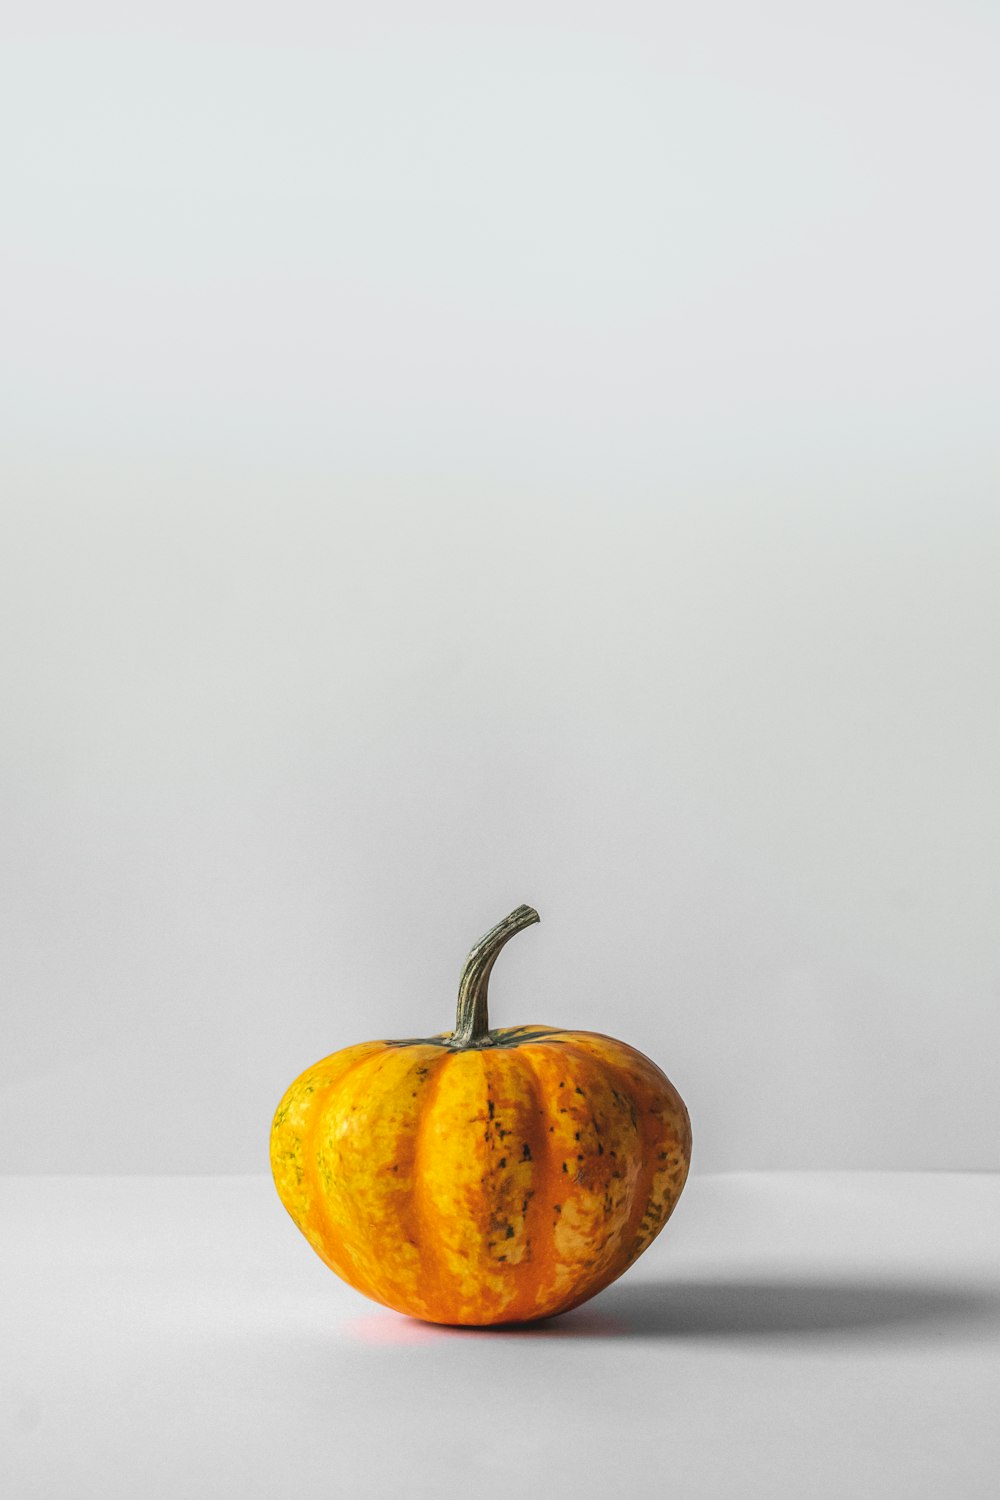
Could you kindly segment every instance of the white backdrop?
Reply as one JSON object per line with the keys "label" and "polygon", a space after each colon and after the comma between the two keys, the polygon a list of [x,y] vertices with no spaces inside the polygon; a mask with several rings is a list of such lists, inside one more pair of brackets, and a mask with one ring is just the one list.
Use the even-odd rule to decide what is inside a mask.
{"label": "white backdrop", "polygon": [[979,4],[429,5],[155,4],[36,4],[5,20],[0,54],[0,271],[3,1025],[0,1167],[9,1171],[261,1171],[276,1098],[304,1066],[343,1044],[448,1027],[462,956],[482,931],[524,900],[543,921],[508,947],[493,977],[493,1019],[612,1031],[654,1056],[685,1095],[694,1121],[696,1167],[998,1168],[1000,780],[1000,508],[997,14]]}

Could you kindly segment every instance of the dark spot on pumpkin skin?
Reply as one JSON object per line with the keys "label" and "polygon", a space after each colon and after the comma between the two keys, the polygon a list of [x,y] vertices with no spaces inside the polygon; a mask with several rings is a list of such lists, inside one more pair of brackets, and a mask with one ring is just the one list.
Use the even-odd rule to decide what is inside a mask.
{"label": "dark spot on pumpkin skin", "polygon": [[528,1143],[524,1143],[522,1151],[522,1160],[532,1160],[532,1154]]}
{"label": "dark spot on pumpkin skin", "polygon": [[581,1133],[579,1131],[575,1132],[575,1137],[574,1137],[576,1141],[579,1141],[581,1137]]}
{"label": "dark spot on pumpkin skin", "polygon": [[506,1254],[502,1254],[497,1257],[498,1261],[502,1262],[506,1262],[507,1258]]}
{"label": "dark spot on pumpkin skin", "polygon": [[514,1237],[515,1232],[513,1226],[508,1224],[506,1232],[506,1238],[509,1239]]}
{"label": "dark spot on pumpkin skin", "polygon": [[562,1164],[562,1171],[567,1174],[568,1171],[568,1167],[565,1161]]}
{"label": "dark spot on pumpkin skin", "polygon": [[493,1119],[495,1110],[494,1102],[492,1100],[488,1100],[488,1114],[490,1119]]}
{"label": "dark spot on pumpkin skin", "polygon": [[507,1164],[507,1157],[502,1157],[499,1162],[499,1168],[505,1168]]}
{"label": "dark spot on pumpkin skin", "polygon": [[575,1092],[582,1097],[585,1097],[585,1092],[580,1086],[575,1086]]}
{"label": "dark spot on pumpkin skin", "polygon": [[553,1205],[554,1209],[557,1214],[561,1213],[562,1205],[558,1203]]}

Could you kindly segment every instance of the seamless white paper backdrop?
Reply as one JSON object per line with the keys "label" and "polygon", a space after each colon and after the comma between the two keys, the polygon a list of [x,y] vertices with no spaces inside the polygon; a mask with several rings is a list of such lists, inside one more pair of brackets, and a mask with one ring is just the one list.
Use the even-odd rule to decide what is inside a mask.
{"label": "seamless white paper backdrop", "polygon": [[544,921],[505,952],[493,979],[494,1017],[612,1031],[656,1057],[690,1102],[698,1167],[996,1168],[998,1004],[998,381],[997,22],[980,6],[493,8],[238,8],[212,0],[197,7],[38,7],[4,25],[0,62],[0,403],[4,1032],[0,1165],[11,1171],[252,1171],[264,1167],[270,1112],[288,1081],[317,1057],[355,1040],[448,1027],[463,952],[506,910],[528,900]]}

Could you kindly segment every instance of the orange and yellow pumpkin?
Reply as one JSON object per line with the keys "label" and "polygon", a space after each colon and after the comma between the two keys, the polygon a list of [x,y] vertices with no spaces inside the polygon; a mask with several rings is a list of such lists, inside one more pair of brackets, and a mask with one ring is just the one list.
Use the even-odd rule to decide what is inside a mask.
{"label": "orange and yellow pumpkin", "polygon": [[307,1070],[287,1091],[275,1114],[271,1135],[271,1162],[277,1190],[289,1214],[326,1264],[360,1292],[402,1313],[436,1323],[480,1326],[540,1319],[574,1308],[614,1281],[654,1239],[673,1210],[687,1177],[692,1143],[685,1104],[662,1071],[643,1054],[606,1035],[541,1026],[489,1030],[486,991],[493,962],[506,940],[539,918],[531,908],[520,907],[496,927],[471,951],[461,979],[456,1030],[425,1038],[362,1043],[335,1053]]}

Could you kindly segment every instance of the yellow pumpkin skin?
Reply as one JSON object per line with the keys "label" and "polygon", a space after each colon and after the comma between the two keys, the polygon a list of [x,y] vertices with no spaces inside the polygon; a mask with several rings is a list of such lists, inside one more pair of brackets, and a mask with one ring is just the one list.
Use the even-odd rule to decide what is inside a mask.
{"label": "yellow pumpkin skin", "polygon": [[636,1049],[605,1035],[534,1026],[491,1031],[471,1046],[455,1046],[455,1032],[408,1042],[372,1041],[338,1051],[308,1070],[287,1090],[274,1117],[269,1153],[277,1191],[293,1220],[325,1263],[356,1290],[401,1313],[439,1324],[483,1326],[547,1318],[577,1306],[613,1282],[655,1238],[672,1213],[687,1178],[692,1132],[685,1103],[660,1069]]}

